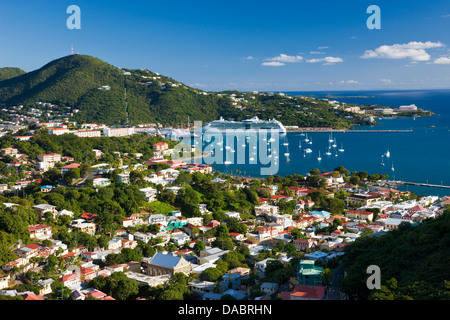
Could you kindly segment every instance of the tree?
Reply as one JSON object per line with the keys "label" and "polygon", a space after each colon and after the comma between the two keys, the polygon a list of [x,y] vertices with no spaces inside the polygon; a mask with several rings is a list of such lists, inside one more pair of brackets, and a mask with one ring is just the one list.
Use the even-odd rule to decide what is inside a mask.
{"label": "tree", "polygon": [[73,180],[77,180],[80,179],[80,169],[78,168],[73,168],[66,172],[64,176],[64,181],[70,185],[74,184],[73,183]]}
{"label": "tree", "polygon": [[89,163],[83,162],[85,163],[83,163],[79,166],[80,176],[83,177],[87,174],[91,172],[91,167]]}
{"label": "tree", "polygon": [[176,184],[180,185],[184,185],[188,184],[192,182],[192,177],[190,173],[186,171],[181,171],[178,176],[176,180],[175,181]]}
{"label": "tree", "polygon": [[365,227],[367,228],[363,228],[362,232],[361,230],[361,235],[359,236],[364,237],[369,236],[373,234],[374,234],[374,233],[373,229],[369,228]]}
{"label": "tree", "polygon": [[352,176],[350,179],[350,183],[354,185],[359,185],[359,184],[361,180],[359,176]]}
{"label": "tree", "polygon": [[51,284],[51,288],[53,293],[52,295],[56,298],[62,300],[68,300],[70,296],[71,292],[71,291],[69,288],[65,287],[63,283],[59,281],[55,281]]}
{"label": "tree", "polygon": [[215,282],[220,279],[223,275],[224,274],[217,269],[218,268],[210,267],[212,268],[208,268],[201,273],[199,277],[200,280],[203,281],[208,281]]}
{"label": "tree", "polygon": [[338,171],[340,173],[346,175],[344,176],[348,176],[350,173],[350,171],[345,168],[346,167],[340,166],[336,168],[335,167],[334,171]]}
{"label": "tree", "polygon": [[359,178],[363,180],[367,179],[368,175],[367,171],[362,171],[358,173],[358,176],[361,177]]}
{"label": "tree", "polygon": [[327,286],[332,280],[333,277],[332,270],[328,268],[324,268],[322,271],[322,281],[323,285]]}
{"label": "tree", "polygon": [[200,251],[205,250],[206,246],[205,246],[204,242],[200,241],[199,239],[195,244],[193,248],[193,249],[197,256],[200,254]]}

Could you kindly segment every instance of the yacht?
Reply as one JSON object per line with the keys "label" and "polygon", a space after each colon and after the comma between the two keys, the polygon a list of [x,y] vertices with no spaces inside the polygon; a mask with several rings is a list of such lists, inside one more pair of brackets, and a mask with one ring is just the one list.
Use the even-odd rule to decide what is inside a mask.
{"label": "yacht", "polygon": [[322,159],[320,155],[320,149],[319,151],[319,155],[317,159],[319,161],[323,160]]}
{"label": "yacht", "polygon": [[341,147],[338,151],[340,152],[344,152],[345,151],[343,147],[343,145],[341,142]]}
{"label": "yacht", "polygon": [[388,149],[385,155],[386,155],[387,159],[388,158],[390,157],[390,153],[389,149]]}
{"label": "yacht", "polygon": [[304,151],[307,153],[311,153],[313,151],[309,148],[308,148]]}
{"label": "yacht", "polygon": [[335,148],[337,147],[336,139],[334,139],[332,147]]}
{"label": "yacht", "polygon": [[331,155],[330,148],[329,146],[328,149],[326,153],[326,155]]}
{"label": "yacht", "polygon": [[301,145],[301,141],[299,141],[299,148],[303,147]]}
{"label": "yacht", "polygon": [[330,133],[329,138],[329,142],[334,142],[332,135],[332,133]]}
{"label": "yacht", "polygon": [[226,165],[233,163],[232,162],[228,160],[223,163]]}
{"label": "yacht", "polygon": [[391,171],[395,171],[393,163],[392,164]]}
{"label": "yacht", "polygon": [[309,141],[308,137],[307,132],[304,140],[305,142],[309,142]]}
{"label": "yacht", "polygon": [[240,121],[227,121],[222,117],[218,120],[213,121],[206,124],[203,128],[203,132],[205,132],[211,128],[222,130],[231,129],[259,129],[276,130],[281,133],[286,133],[286,129],[281,122],[274,119],[265,121],[266,120],[262,120],[255,116],[253,118]]}

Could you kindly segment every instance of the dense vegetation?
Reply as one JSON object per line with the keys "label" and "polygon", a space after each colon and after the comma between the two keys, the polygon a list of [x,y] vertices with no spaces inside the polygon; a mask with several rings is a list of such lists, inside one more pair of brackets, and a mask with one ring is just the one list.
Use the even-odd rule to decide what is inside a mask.
{"label": "dense vegetation", "polygon": [[[34,161],[39,154],[48,153],[59,153],[63,156],[68,156],[73,157],[76,162],[88,162],[93,163],[96,159],[93,149],[101,150],[104,154],[101,161],[113,164],[117,162],[117,158],[113,152],[118,151],[122,156],[125,152],[131,155],[135,153],[142,153],[142,159],[148,159],[153,155],[152,144],[162,141],[168,142],[171,148],[177,143],[160,138],[146,135],[136,134],[126,137],[106,137],[104,136],[92,138],[81,138],[72,134],[56,135],[50,135],[44,130],[37,130],[33,138],[27,141],[16,141],[13,136],[7,135],[0,138],[0,147],[3,148],[14,146],[18,148],[20,152],[28,155],[29,159]],[[22,134],[19,131],[18,135]]]}
{"label": "dense vegetation", "polygon": [[6,80],[24,74],[26,72],[19,68],[9,67],[3,67],[5,68],[0,68],[0,81]]}
{"label": "dense vegetation", "polygon": [[[390,300],[402,300],[406,299],[425,300],[446,300],[450,298],[450,271],[449,267],[450,259],[449,253],[450,241],[450,210],[448,209],[437,219],[427,219],[417,226],[413,226],[408,223],[401,224],[398,230],[391,231],[378,237],[374,236],[361,237],[345,248],[345,254],[342,259],[343,268],[347,271],[347,277],[343,279],[341,289],[353,297],[361,299]],[[369,276],[366,272],[368,265],[378,265],[381,269],[381,289],[370,291],[366,285],[366,281]]]}
{"label": "dense vegetation", "polygon": [[[193,121],[209,122],[217,119],[221,116],[240,120],[255,116],[265,120],[274,118],[281,121],[284,125],[311,126],[325,126],[337,128],[348,128],[354,123],[359,123],[358,119],[349,120],[344,117],[352,114],[334,108],[325,101],[287,96],[270,93],[257,94],[234,91],[214,92],[206,92],[187,86],[167,77],[145,70],[130,70],[117,68],[97,58],[83,55],[71,55],[53,61],[37,70],[8,79],[0,82],[0,102],[7,105],[22,104],[27,108],[39,101],[56,104],[61,108],[79,109],[74,114],[72,120],[80,122],[93,122],[111,124],[160,123],[166,125],[177,125],[188,122],[188,117]],[[241,99],[239,103],[244,108],[235,108],[230,98],[232,93]],[[108,86],[109,90],[98,90],[103,86]]]}

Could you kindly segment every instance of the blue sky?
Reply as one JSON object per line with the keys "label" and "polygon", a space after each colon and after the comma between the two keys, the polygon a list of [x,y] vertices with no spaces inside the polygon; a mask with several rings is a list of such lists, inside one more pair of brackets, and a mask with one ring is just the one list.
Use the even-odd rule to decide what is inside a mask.
{"label": "blue sky", "polygon": [[[450,88],[450,2],[442,0],[430,1],[368,1],[364,0],[352,1],[251,1],[177,1],[113,1],[81,1],[77,0],[23,1],[2,0],[0,4],[0,67],[16,66],[28,71],[37,69],[52,60],[70,54],[70,45],[74,45],[76,53],[95,56],[118,67],[148,69],[169,76],[188,85],[208,90],[236,89],[240,90],[281,91],[411,89]],[[66,10],[69,5],[78,5],[81,10],[81,30],[69,30],[66,26],[67,15]],[[365,24],[370,15],[365,12],[370,4],[381,8],[381,30],[369,30]]]}

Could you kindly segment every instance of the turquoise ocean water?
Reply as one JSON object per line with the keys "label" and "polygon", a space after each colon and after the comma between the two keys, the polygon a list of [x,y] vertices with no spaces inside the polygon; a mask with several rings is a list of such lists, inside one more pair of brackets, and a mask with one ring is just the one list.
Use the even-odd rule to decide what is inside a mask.
{"label": "turquoise ocean water", "polygon": [[[332,133],[337,142],[337,148],[331,147],[331,155],[326,155],[329,144],[329,133],[307,133],[313,143],[309,145],[304,141],[305,136],[298,132],[289,132],[286,136],[289,143],[289,162],[285,162],[286,147],[280,143],[277,175],[283,176],[296,173],[304,175],[313,168],[330,171],[339,166],[343,166],[351,171],[366,171],[370,173],[381,173],[390,175],[390,179],[444,185],[450,185],[450,90],[417,90],[415,91],[362,91],[328,92],[284,92],[291,95],[313,95],[318,98],[324,98],[328,95],[333,95],[330,99],[342,102],[368,105],[377,104],[396,108],[401,105],[415,104],[419,108],[429,110],[437,114],[436,116],[411,118],[377,119],[380,124],[375,126],[360,126],[355,129],[412,129],[413,133]],[[247,160],[246,164],[218,164],[212,165],[216,170],[227,173],[239,174],[254,177],[263,177],[260,173],[261,164],[249,164]],[[418,194],[443,196],[450,194],[450,189],[410,186],[404,185],[398,189],[413,191]],[[304,153],[305,148],[312,148],[312,153]],[[316,160],[320,151],[322,157],[321,161]],[[383,156],[388,150],[391,157]],[[344,152],[336,151],[340,148],[344,148]]]}

